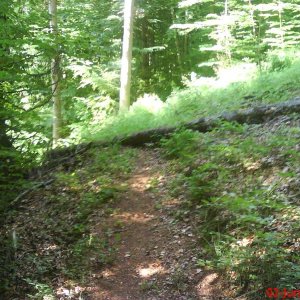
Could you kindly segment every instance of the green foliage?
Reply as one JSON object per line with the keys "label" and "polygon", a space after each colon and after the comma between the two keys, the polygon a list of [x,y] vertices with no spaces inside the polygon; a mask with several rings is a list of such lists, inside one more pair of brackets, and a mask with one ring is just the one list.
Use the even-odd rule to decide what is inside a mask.
{"label": "green foliage", "polygon": [[[93,157],[93,161],[90,167],[92,172],[98,172],[103,171],[107,172],[112,175],[125,174],[129,173],[132,169],[132,158],[135,157],[136,152],[135,149],[131,149],[129,148],[124,150],[117,144],[112,144],[112,146],[100,152],[96,148],[92,153]],[[111,162],[109,170],[107,168],[107,162]]]}
{"label": "green foliage", "polygon": [[[166,103],[156,100],[145,99],[161,106],[156,111],[138,103],[128,115],[115,116],[118,99],[118,93],[122,28],[122,3],[118,1],[105,1],[100,3],[88,1],[68,0],[59,4],[58,11],[59,37],[49,34],[49,16],[44,5],[26,1],[17,3],[10,0],[0,5],[2,10],[0,37],[1,52],[0,69],[1,101],[3,108],[0,112],[1,125],[14,146],[31,160],[41,156],[51,143],[51,108],[50,61],[56,49],[60,48],[62,74],[62,95],[64,122],[62,145],[76,143],[83,138],[109,139],[117,135],[126,135],[139,130],[167,125],[179,125],[183,122],[200,116],[218,113],[224,110],[248,106],[255,102],[273,102],[286,99],[299,93],[299,68],[293,63],[298,56],[296,46],[299,40],[297,15],[300,10],[295,3],[283,2],[277,3],[252,1],[243,3],[237,1],[213,2],[165,1],[139,2],[135,23],[134,42],[132,100],[136,99],[142,95],[156,94],[163,100],[168,99]],[[228,72],[219,80],[202,76],[219,76],[225,66],[235,67],[239,62],[258,64],[259,70],[266,71],[253,81],[248,78],[231,85],[224,84],[224,79],[232,78],[236,72]],[[185,85],[194,86],[178,93]],[[250,97],[253,101],[243,101],[242,97]],[[248,72],[241,68],[243,74],[239,73],[237,78]],[[275,73],[282,70],[281,76]]]}
{"label": "green foliage", "polygon": [[[7,281],[1,281],[0,289],[1,293],[9,298],[13,295],[23,299],[24,291],[30,294],[33,299],[40,299],[52,295],[48,287],[54,288],[52,279],[60,276],[77,284],[84,282],[89,278],[91,269],[95,267],[102,267],[110,263],[114,260],[116,248],[114,244],[120,242],[120,234],[112,231],[105,223],[105,216],[112,213],[115,202],[120,198],[120,192],[127,188],[122,183],[123,179],[127,177],[132,168],[136,151],[132,149],[124,149],[117,145],[112,145],[108,147],[91,149],[78,158],[78,165],[70,170],[64,171],[58,167],[57,171],[53,172],[56,178],[49,190],[38,190],[31,193],[29,198],[34,208],[34,213],[29,221],[24,215],[24,211],[15,211],[15,217],[11,214],[12,221],[16,217],[19,221],[15,223],[18,242],[18,247],[14,249],[11,235],[11,231],[7,229],[7,236],[4,234],[0,241],[1,245],[0,260],[2,264],[1,275]],[[95,230],[95,225],[99,223],[105,228],[103,235]],[[28,278],[26,286],[22,283],[17,291],[13,288],[17,282],[24,282],[24,278]],[[22,260],[15,260],[16,255],[22,255]],[[31,234],[33,228],[37,227],[40,229]],[[116,224],[117,227],[123,224]]]}
{"label": "green foliage", "polygon": [[[177,214],[179,218],[187,213],[194,213],[199,219],[198,235],[201,241],[202,248],[198,263],[199,266],[219,271],[234,288],[239,293],[244,293],[248,291],[263,290],[272,285],[281,288],[298,289],[299,263],[300,259],[296,251],[299,226],[298,222],[300,215],[298,204],[293,204],[287,194],[283,193],[280,187],[297,180],[297,166],[300,161],[299,154],[293,150],[298,143],[297,138],[299,131],[292,127],[280,127],[273,131],[266,129],[253,128],[232,123],[224,122],[212,132],[195,136],[193,142],[198,148],[190,148],[188,163],[182,153],[185,149],[184,136],[185,132],[181,133],[180,147],[176,147],[179,135],[178,133],[163,142],[163,147],[172,145],[176,151],[171,153],[176,167],[177,177],[170,185],[171,194],[180,198],[186,198]],[[285,165],[289,167],[289,171],[283,171]],[[188,132],[188,137],[192,136],[192,132]],[[272,163],[265,164],[265,160]]]}
{"label": "green foliage", "polygon": [[[241,1],[230,0],[232,1],[202,1],[198,2],[188,1],[179,1],[179,11],[188,15],[188,18],[179,20],[178,24],[173,24],[172,28],[181,34],[187,36],[200,45],[202,63],[199,65],[204,73],[204,67],[212,67],[216,68],[232,64],[233,61],[246,59],[255,62],[261,66],[269,50],[280,50],[292,48],[298,44],[299,36],[296,28],[300,25],[295,17],[299,12],[299,7],[295,2],[284,1],[280,2],[268,1],[261,2],[257,1],[239,2]],[[193,43],[191,47],[193,51]]]}
{"label": "green foliage", "polygon": [[4,220],[6,216],[9,211],[11,201],[17,197],[23,190],[28,188],[29,184],[26,180],[24,171],[29,169],[33,165],[26,157],[22,157],[21,153],[20,153],[14,149],[3,148],[0,144],[0,191],[1,189],[0,198],[0,223]]}
{"label": "green foliage", "polygon": [[[295,48],[299,41],[299,6],[297,2],[247,1],[143,1],[138,2],[134,33],[133,74],[132,99],[138,98],[128,113],[117,115],[122,25],[122,3],[118,1],[67,0],[60,2],[58,12],[59,36],[49,33],[49,16],[43,2],[6,0],[0,3],[0,186],[2,192],[0,198],[0,216],[2,220],[10,201],[26,186],[24,175],[28,169],[38,163],[51,144],[52,112],[50,74],[50,62],[57,49],[60,49],[62,76],[61,80],[64,123],[62,145],[88,140],[112,140],[117,136],[125,136],[141,130],[163,126],[180,126],[185,122],[204,116],[218,115],[224,111],[250,107],[256,104],[282,102],[300,94],[300,69],[299,50]],[[232,263],[234,267],[231,277],[242,284],[257,286],[274,283],[292,285],[299,271],[296,267],[297,261],[282,246],[288,236],[294,236],[292,230],[285,235],[280,231],[270,239],[269,223],[284,221],[280,215],[285,209],[296,215],[297,209],[290,202],[290,208],[276,188],[283,182],[293,182],[298,173],[294,166],[299,164],[300,155],[295,146],[299,138],[299,129],[266,135],[262,142],[252,135],[246,135],[248,128],[240,125],[223,122],[209,136],[184,129],[176,131],[169,139],[163,139],[161,144],[166,157],[178,160],[177,170],[184,169],[173,183],[173,194],[179,194],[183,185],[187,190],[188,208],[200,206],[202,216],[207,222],[202,236],[215,251],[212,265],[221,270],[229,270]],[[96,149],[89,153],[90,157],[89,167],[81,170],[57,173],[55,187],[61,186],[60,193],[49,196],[50,203],[59,211],[69,211],[72,216],[61,220],[57,226],[51,223],[52,215],[47,219],[57,236],[57,243],[70,242],[75,264],[79,269],[81,257],[98,247],[102,249],[100,261],[105,261],[105,251],[109,249],[102,240],[91,242],[87,222],[94,211],[110,206],[122,188],[111,181],[111,177],[127,176],[131,171],[134,151],[114,146],[100,152]],[[40,259],[30,254],[23,261],[35,267],[40,277],[52,269],[48,259]],[[267,164],[270,154],[289,170],[274,170]],[[34,298],[46,296],[49,287],[32,280],[38,291]],[[262,178],[268,179],[267,169],[276,174],[277,181],[266,189]],[[272,256],[277,260],[269,274],[258,271],[260,265],[266,268]],[[243,238],[252,240],[249,247],[236,246]],[[291,270],[279,277],[280,269],[287,269]],[[297,225],[289,220],[288,224],[295,229]],[[158,184],[153,181],[150,188]]]}
{"label": "green foliage", "polygon": [[66,270],[64,271],[66,275],[74,279],[79,279],[83,282],[88,274],[88,270],[91,265],[92,258],[101,266],[109,265],[112,261],[115,253],[115,249],[110,246],[108,240],[104,239],[99,239],[97,236],[89,235],[78,240],[72,247],[68,261]]}
{"label": "green foliage", "polygon": [[275,54],[273,54],[269,56],[267,62],[267,70],[269,70],[271,72],[276,71],[280,71],[287,68],[290,68],[292,64],[294,59],[292,57],[285,55]]}
{"label": "green foliage", "polygon": [[[284,238],[276,233],[268,233],[262,231],[258,231],[253,240],[246,237],[239,239],[235,239],[229,236],[221,235],[214,240],[214,249],[215,255],[214,259],[205,261],[199,260],[200,266],[207,266],[211,268],[217,268],[220,270],[231,270],[227,277],[231,282],[236,284],[244,289],[253,290],[255,289],[264,291],[268,287],[275,286],[281,289],[285,288],[290,289],[297,289],[297,279],[299,275],[300,268],[296,261],[291,258],[291,254],[286,251],[282,246],[284,242]],[[260,297],[264,297],[263,291]],[[256,295],[252,295],[256,299]]]}
{"label": "green foliage", "polygon": [[161,140],[161,145],[167,157],[172,158],[176,158],[189,159],[192,151],[196,151],[199,146],[198,142],[200,135],[201,137],[200,133],[190,130],[180,130],[180,129],[173,133],[170,138],[165,138]]}
{"label": "green foliage", "polygon": [[[1,278],[0,287],[0,291],[1,295],[6,295],[7,290],[8,290],[11,283],[11,277],[14,275],[15,271],[14,249],[13,240],[12,242],[12,237],[7,235],[2,235],[0,239],[0,263],[2,267],[1,266],[0,273]],[[11,274],[8,277],[7,274]]]}
{"label": "green foliage", "polygon": [[225,178],[226,178],[226,169],[219,169],[218,165],[212,162],[208,162],[203,164],[194,170],[193,170],[191,175],[186,181],[188,186],[191,199],[195,200],[199,202],[208,198],[212,196],[214,192],[215,186]]}
{"label": "green foliage", "polygon": [[30,298],[28,299],[35,299],[39,300],[42,299],[53,300],[55,299],[54,292],[51,288],[51,287],[46,284],[39,283],[35,281],[30,281],[32,280],[26,279],[27,283],[33,286],[36,291],[37,289],[37,292],[33,295],[26,295]]}
{"label": "green foliage", "polygon": [[76,230],[82,231],[80,230],[85,228],[81,228],[80,224],[86,222],[86,221],[89,215],[105,204],[111,202],[115,199],[117,190],[115,187],[107,187],[103,186],[105,187],[101,187],[101,189],[97,191],[84,193],[84,194],[81,199],[78,208],[77,217],[77,221],[81,223],[76,225],[75,224]]}
{"label": "green foliage", "polygon": [[[200,78],[184,90],[175,91],[164,103],[152,95],[145,95],[145,98],[138,101],[132,106],[128,114],[115,116],[107,119],[100,125],[89,127],[89,133],[85,133],[83,137],[88,140],[110,140],[117,136],[125,136],[140,131],[152,128],[168,126],[180,126],[184,123],[200,117],[206,116],[217,115],[225,111],[229,111],[246,108],[264,103],[274,103],[291,99],[299,94],[300,78],[300,65],[299,60],[295,59],[289,67],[285,67],[278,71],[270,71],[270,68],[275,68],[274,65],[266,64],[266,70],[260,72],[250,64],[244,64],[222,70],[218,79],[206,78]],[[247,67],[250,71],[247,74]]]}
{"label": "green foliage", "polygon": [[[59,36],[55,37],[48,32],[49,16],[43,4],[36,5],[27,1],[16,4],[10,0],[1,5],[5,16],[1,18],[0,42],[3,59],[0,63],[0,84],[3,91],[0,96],[3,107],[0,112],[0,120],[5,122],[5,131],[14,147],[31,161],[41,157],[51,144],[51,92],[49,63],[56,48],[60,49],[63,78],[61,83],[64,123],[62,145],[77,143],[83,139],[111,139],[119,135],[126,135],[140,130],[162,126],[178,125],[195,118],[219,113],[225,110],[247,107],[257,102],[274,102],[290,98],[299,92],[299,67],[295,60],[299,57],[297,49],[292,48],[299,40],[297,15],[299,8],[293,3],[284,2],[275,4],[268,1],[263,4],[255,2],[241,3],[237,1],[214,2],[208,1],[193,3],[186,1],[157,1],[137,3],[138,9],[135,22],[133,64],[133,77],[132,96],[133,102],[143,94],[144,100],[137,102],[126,115],[115,115],[118,104],[119,64],[122,30],[122,3],[118,1],[106,1],[99,3],[89,1],[67,0],[58,5]],[[260,66],[256,68],[264,72],[253,78],[244,75],[249,73],[246,67],[254,68],[256,62]],[[174,24],[183,25],[176,29]],[[214,75],[219,78],[206,77]],[[189,87],[179,92],[185,86]]]}

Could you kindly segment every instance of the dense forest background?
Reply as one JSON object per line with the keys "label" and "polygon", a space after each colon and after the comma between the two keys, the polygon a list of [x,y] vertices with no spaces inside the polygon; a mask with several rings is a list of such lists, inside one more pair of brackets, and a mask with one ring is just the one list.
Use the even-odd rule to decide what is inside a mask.
{"label": "dense forest background", "polygon": [[[299,76],[295,62],[298,58],[297,46],[300,38],[299,3],[295,1],[235,1],[231,0],[217,1],[136,1],[135,6],[133,46],[131,100],[134,104],[128,115],[117,115],[118,111],[123,24],[123,1],[59,1],[57,9],[57,32],[50,29],[51,16],[48,11],[48,3],[39,1],[9,1],[1,2],[0,70],[1,98],[0,122],[1,174],[7,179],[0,181],[3,188],[10,190],[10,182],[23,177],[21,169],[28,168],[40,161],[43,153],[51,148],[53,143],[52,127],[53,123],[53,82],[51,76],[54,58],[59,57],[60,130],[60,146],[66,146],[83,140],[106,139],[147,128],[180,123],[202,115],[216,113],[228,107],[246,107],[256,102],[284,100],[296,93],[298,88],[292,84]],[[270,72],[277,72],[286,68],[292,69],[286,74],[265,78]]]}
{"label": "dense forest background", "polygon": [[[0,142],[2,162],[0,172],[6,177],[12,176],[12,182],[23,172],[17,169],[27,168],[41,159],[41,155],[52,147],[53,138],[52,131],[53,117],[52,106],[54,93],[51,73],[55,67],[52,63],[53,59],[59,56],[60,128],[60,145],[67,145],[91,138],[109,138],[115,135],[129,133],[135,130],[175,123],[223,108],[227,102],[229,107],[240,100],[261,101],[268,91],[260,83],[265,79],[257,80],[253,89],[243,86],[230,93],[213,92],[235,81],[251,80],[260,73],[268,71],[277,71],[292,64],[297,58],[298,53],[295,49],[300,40],[299,1],[150,1],[136,1],[135,6],[132,71],[131,103],[138,101],[130,112],[138,117],[132,119],[128,116],[114,120],[118,110],[119,93],[120,63],[122,43],[123,1],[58,1],[57,22],[58,30],[54,32],[49,26],[51,16],[48,11],[48,3],[41,1],[9,1],[1,2],[0,68],[1,100],[0,123]],[[2,185],[9,185],[7,179]],[[282,98],[283,94],[273,97]],[[256,96],[257,91],[262,94]]]}
{"label": "dense forest background", "polygon": [[[49,29],[50,18],[47,3],[38,1],[4,1],[1,5],[1,146],[12,147],[25,154],[26,158],[41,152],[50,147],[51,143],[52,110],[51,105],[51,61],[58,53],[60,57],[61,71],[60,77],[63,124],[61,136],[64,145],[81,139],[85,128],[90,135],[104,124],[109,116],[116,114],[118,106],[120,62],[122,41],[123,1],[68,1],[59,1],[57,10],[58,26],[58,34]],[[152,95],[148,102],[159,100],[165,102],[171,93],[192,85],[198,85],[208,77],[218,76],[225,67],[234,66],[241,62],[240,72],[245,77],[257,67],[261,71],[268,67],[277,70],[290,63],[290,59],[286,57],[286,50],[296,48],[300,37],[298,16],[300,8],[298,1],[173,1],[159,2],[137,1],[134,26],[132,101],[143,98],[145,94]],[[237,70],[227,76],[227,81],[237,79]],[[290,57],[296,58],[293,52]]]}
{"label": "dense forest background", "polygon": [[[108,141],[147,129],[169,126],[179,126],[186,122],[205,116],[217,115],[226,110],[244,109],[256,105],[273,103],[291,99],[300,94],[300,54],[298,45],[300,41],[300,0],[283,1],[231,0],[218,1],[206,0],[136,0],[133,25],[132,68],[130,106],[127,111],[119,111],[120,82],[123,28],[124,0],[61,0],[56,3],[55,16],[50,13],[48,1],[30,0],[6,0],[0,2],[0,191],[0,218],[4,219],[4,213],[21,191],[28,188],[30,171],[41,164],[53,146],[65,147],[87,141]],[[185,170],[190,167],[189,151],[196,151],[193,142],[206,138],[187,131],[182,133],[176,133],[170,141],[163,141],[168,156],[182,157]],[[241,128],[226,124],[220,130],[237,134]],[[195,174],[186,182],[197,185],[199,180]],[[208,169],[214,172],[220,161],[216,160]],[[54,120],[59,121],[58,131],[53,131]],[[296,280],[298,270],[287,274]],[[249,144],[245,146],[238,155],[243,156]],[[192,148],[184,145],[188,141]],[[211,147],[207,139],[207,147]]]}

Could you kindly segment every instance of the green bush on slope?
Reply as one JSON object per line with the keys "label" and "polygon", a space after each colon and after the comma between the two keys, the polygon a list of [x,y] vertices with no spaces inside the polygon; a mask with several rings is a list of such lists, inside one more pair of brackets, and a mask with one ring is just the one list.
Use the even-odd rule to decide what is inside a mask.
{"label": "green bush on slope", "polygon": [[[201,78],[194,85],[182,90],[173,92],[164,103],[154,95],[146,95],[133,104],[128,113],[110,117],[101,124],[96,126],[90,126],[87,131],[82,133],[84,139],[91,140],[110,140],[117,136],[122,136],[147,129],[165,126],[177,126],[185,122],[204,116],[216,115],[224,111],[230,110],[230,111],[264,103],[273,103],[287,100],[299,95],[300,89],[300,59],[292,62],[289,58],[281,61],[273,58],[266,66],[264,70],[259,72],[257,69],[253,68],[253,64],[244,64],[235,66],[223,71],[219,78]],[[247,68],[251,69],[247,73]],[[244,71],[246,75],[242,76]]]}
{"label": "green bush on slope", "polygon": [[[193,214],[193,220],[198,219],[197,235],[200,239],[198,266],[219,271],[231,285],[237,294],[257,291],[248,297],[256,299],[261,290],[260,300],[264,298],[264,289],[271,287],[286,288],[290,290],[299,288],[300,269],[299,244],[299,220],[300,216],[299,203],[296,196],[299,192],[297,181],[299,174],[298,166],[300,161],[299,151],[294,151],[298,144],[299,128],[283,126],[272,132],[267,129],[245,126],[223,123],[220,127],[209,133],[202,134],[188,130],[176,131],[170,139],[162,141],[163,153],[174,160],[173,165],[177,174],[170,186],[173,196],[183,199],[182,207],[177,213],[178,217],[185,216],[187,212]],[[188,135],[190,143],[185,143]]]}

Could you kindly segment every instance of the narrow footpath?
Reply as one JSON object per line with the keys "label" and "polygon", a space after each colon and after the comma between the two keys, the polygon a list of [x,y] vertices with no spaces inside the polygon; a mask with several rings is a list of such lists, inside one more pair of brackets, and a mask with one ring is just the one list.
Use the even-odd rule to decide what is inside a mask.
{"label": "narrow footpath", "polygon": [[[112,229],[116,223],[120,229],[115,230],[120,233],[120,240],[117,244],[116,256],[111,266],[95,274],[94,291],[90,299],[108,300],[143,299],[159,299],[163,300],[172,299],[176,300],[185,299],[218,299],[217,294],[214,290],[214,283],[217,279],[217,275],[213,273],[205,273],[196,265],[197,257],[197,245],[192,226],[187,219],[178,223],[172,215],[172,211],[175,211],[179,204],[177,199],[172,199],[167,196],[166,185],[168,178],[162,171],[166,169],[166,163],[159,158],[159,154],[154,150],[140,150],[135,170],[127,182],[129,188],[122,195],[115,212],[110,215],[104,223]],[[103,220],[96,231],[100,237],[103,232]],[[157,184],[157,188],[152,188],[153,182]]]}

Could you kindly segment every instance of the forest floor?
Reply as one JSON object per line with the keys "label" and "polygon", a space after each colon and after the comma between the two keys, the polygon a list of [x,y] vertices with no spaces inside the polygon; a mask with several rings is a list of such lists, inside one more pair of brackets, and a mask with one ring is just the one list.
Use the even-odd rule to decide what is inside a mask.
{"label": "forest floor", "polygon": [[[94,205],[99,194],[98,183],[109,179],[97,178],[100,174],[96,171],[94,154],[89,153],[67,170],[62,165],[49,172],[56,174],[56,183],[43,189],[33,191],[21,201],[19,210],[9,217],[5,229],[7,234],[13,231],[16,235],[17,249],[11,249],[10,257],[14,262],[13,285],[5,299],[92,299],[96,300],[155,299],[217,299],[217,273],[204,271],[196,265],[199,248],[199,243],[194,233],[193,224],[188,215],[179,221],[176,215],[180,206],[180,200],[170,197],[167,186],[174,176],[169,170],[168,161],[162,158],[159,149],[147,148],[137,150],[127,149],[116,150],[121,161],[128,161],[124,169],[116,167],[113,182],[109,181],[109,186],[116,190],[116,195],[109,195],[110,189],[104,190],[108,195],[109,201]],[[109,167],[106,159],[99,169]],[[91,195],[87,202],[84,195]],[[102,154],[95,150],[96,157]],[[131,164],[130,171],[125,169]],[[88,220],[81,218],[82,213]]]}
{"label": "forest floor", "polygon": [[265,287],[280,286],[299,289],[299,240],[300,150],[299,143],[300,131],[299,114],[279,117],[262,124],[247,126],[225,123],[215,130],[204,134],[188,130],[178,131],[169,139],[165,139],[158,145],[151,145],[135,149],[117,145],[91,149],[49,170],[44,170],[32,183],[54,180],[52,184],[32,191],[21,198],[16,208],[9,214],[1,232],[0,262],[3,267],[0,271],[1,285],[7,287],[0,300],[25,300],[29,299],[54,300],[121,300],[132,299],[141,300],[236,299],[241,300],[252,299],[260,291],[259,299],[265,299]]}
{"label": "forest floor", "polygon": [[[129,189],[124,193],[115,213],[109,216],[104,223],[112,228],[116,223],[121,225],[121,235],[118,250],[113,265],[95,274],[95,290],[90,299],[110,299],[114,300],[131,299],[196,299],[200,296],[213,296],[215,282],[217,275],[213,273],[204,275],[201,269],[196,268],[197,252],[197,242],[188,218],[181,222],[177,222],[170,212],[178,208],[176,201],[168,201],[167,192],[164,183],[169,179],[161,174],[161,170],[166,169],[166,163],[160,157],[158,152],[151,150],[139,150],[135,169],[127,181]],[[159,179],[158,187],[154,192],[151,186],[151,181],[155,178]],[[95,228],[99,235],[103,230],[102,221]]]}

